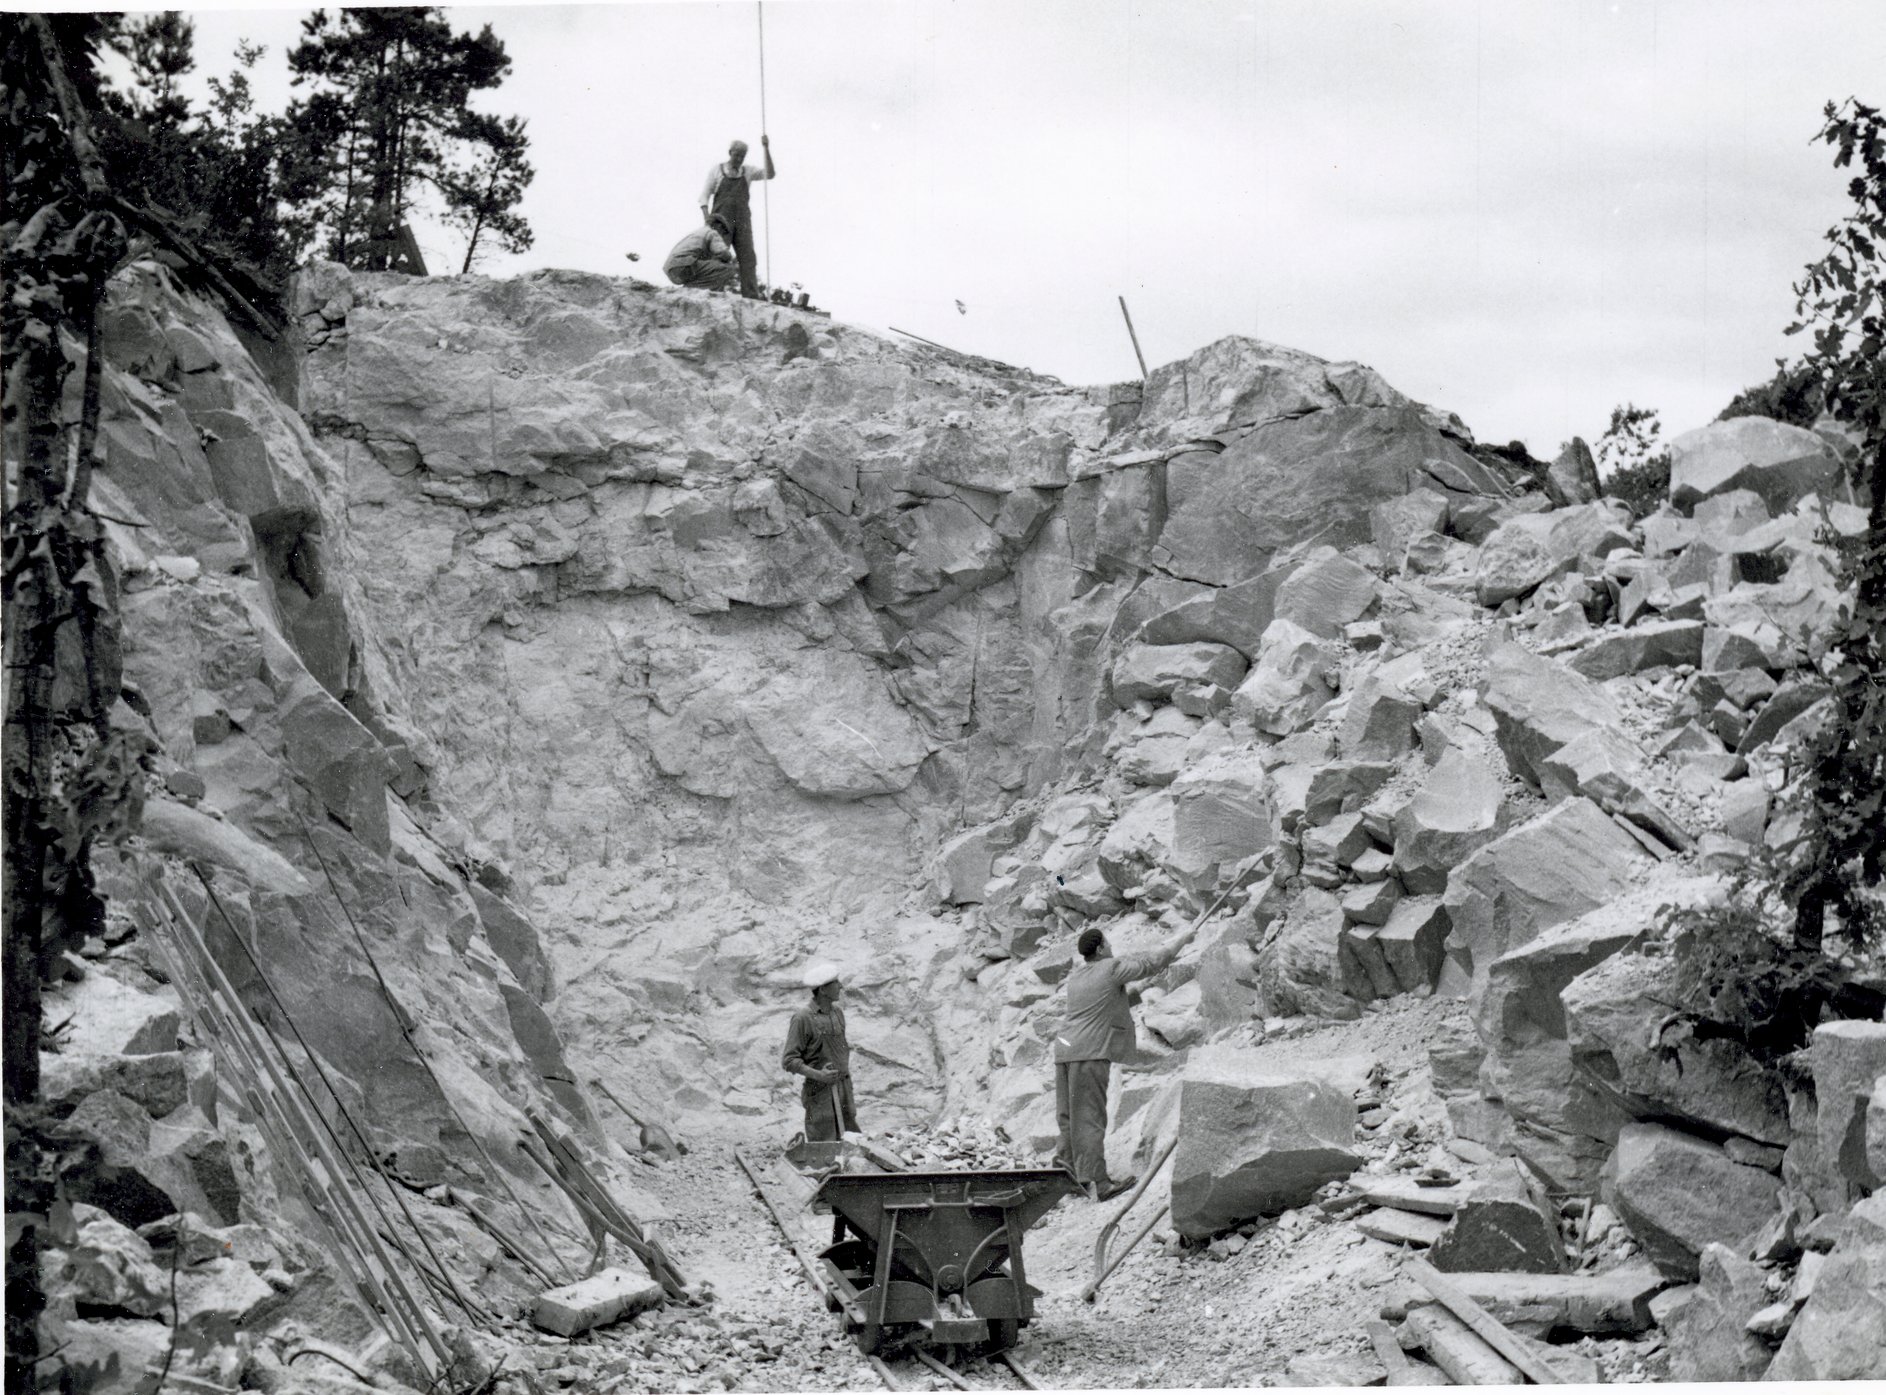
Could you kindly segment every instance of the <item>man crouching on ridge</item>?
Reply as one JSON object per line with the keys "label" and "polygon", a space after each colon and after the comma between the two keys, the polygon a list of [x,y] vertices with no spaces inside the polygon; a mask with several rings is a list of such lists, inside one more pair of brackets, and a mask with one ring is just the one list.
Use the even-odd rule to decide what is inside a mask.
{"label": "man crouching on ridge", "polygon": [[1056,1101],[1060,1143],[1051,1165],[1067,1168],[1095,1202],[1105,1201],[1136,1185],[1137,1177],[1109,1181],[1105,1155],[1108,1091],[1112,1062],[1130,1060],[1136,1044],[1126,985],[1155,975],[1170,965],[1198,932],[1194,923],[1152,951],[1113,958],[1106,936],[1094,926],[1083,931],[1076,942],[1080,958],[1066,980],[1064,1024],[1054,1043]]}
{"label": "man crouching on ridge", "polygon": [[852,1091],[845,1017],[839,1002],[842,990],[838,965],[824,961],[809,967],[802,982],[811,990],[811,1003],[793,1013],[781,1065],[786,1072],[803,1077],[804,1138],[808,1141],[838,1141],[845,1132],[859,1132]]}

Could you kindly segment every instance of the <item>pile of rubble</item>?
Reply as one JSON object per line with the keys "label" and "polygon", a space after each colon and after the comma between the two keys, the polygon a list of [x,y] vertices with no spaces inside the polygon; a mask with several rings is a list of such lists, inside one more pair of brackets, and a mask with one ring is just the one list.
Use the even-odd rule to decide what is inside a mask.
{"label": "pile of rubble", "polygon": [[[1172,1226],[1190,1241],[1248,1238],[1253,1218],[1296,1212],[1361,1163],[1357,1148],[1395,1117],[1340,1061],[1277,1072],[1250,1049],[1279,1014],[1343,1019],[1402,996],[1465,999],[1467,1016],[1435,1032],[1422,1114],[1475,1170],[1457,1185],[1374,1187],[1361,1232],[1429,1255],[1435,1272],[1478,1277],[1462,1291],[1527,1338],[1628,1333],[1675,1371],[1755,1373],[1851,1375],[1886,1367],[1886,1339],[1833,1345],[1856,1300],[1830,1298],[1821,1265],[1868,1273],[1886,1262],[1864,1197],[1886,1176],[1886,1025],[1828,1022],[1787,1068],[1670,1017],[1673,958],[1659,909],[1713,904],[1756,846],[1785,848],[1801,831],[1784,807],[1802,744],[1829,710],[1823,665],[1842,613],[1827,536],[1859,532],[1865,512],[1842,501],[1842,438],[1741,418],[1677,439],[1670,504],[1642,520],[1600,493],[1588,453],[1574,442],[1535,492],[1470,508],[1423,488],[1374,509],[1371,542],[1282,556],[1232,629],[1171,644],[1128,630],[1111,659],[1114,716],[1098,773],[959,837],[938,856],[935,886],[984,926],[978,984],[1005,999],[990,1084],[1034,1143],[1049,1137],[1042,1035],[1079,926],[1099,919],[1124,952],[1225,895],[1228,914],[1141,995],[1142,1060],[1128,1063],[1110,1149],[1140,1166],[1175,1135]],[[1465,1380],[1452,1307],[1446,1316],[1402,1316],[1402,1335]],[[1750,1347],[1717,1341],[1729,1310]]]}
{"label": "pile of rubble", "polygon": [[1045,1165],[1040,1155],[1021,1148],[990,1120],[961,1116],[928,1127],[912,1126],[885,1134],[880,1141],[894,1155],[914,1170],[982,1171],[1035,1168]]}

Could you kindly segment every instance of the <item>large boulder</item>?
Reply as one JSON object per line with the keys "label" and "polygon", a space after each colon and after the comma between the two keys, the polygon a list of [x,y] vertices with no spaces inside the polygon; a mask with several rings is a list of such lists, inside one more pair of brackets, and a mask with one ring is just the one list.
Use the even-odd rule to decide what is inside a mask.
{"label": "large boulder", "polygon": [[1876,1194],[1856,1204],[1846,1217],[1807,1302],[1795,1320],[1767,1372],[1767,1379],[1795,1381],[1877,1380],[1886,1377],[1886,1194]]}
{"label": "large boulder", "polygon": [[1733,1134],[1774,1146],[1785,1146],[1791,1137],[1782,1078],[1733,1039],[1693,1033],[1678,1023],[1662,1031],[1676,996],[1674,962],[1661,946],[1648,945],[1615,955],[1581,974],[1561,991],[1568,1042],[1575,1065],[1611,1086],[1616,1100],[1639,1117],[1683,1121],[1714,1133]]}
{"label": "large boulder", "polygon": [[1268,795],[1269,778],[1257,753],[1248,751],[1218,752],[1186,768],[1169,788],[1172,800],[1171,869],[1193,890],[1215,885],[1235,865],[1271,846],[1274,835],[1274,816]]}
{"label": "large boulder", "polygon": [[1698,1286],[1672,1326],[1669,1339],[1671,1378],[1687,1382],[1756,1380],[1762,1376],[1774,1354],[1769,1345],[1747,1331],[1748,1320],[1772,1300],[1765,1286],[1767,1272],[1725,1244],[1710,1242],[1700,1254]]}
{"label": "large boulder", "polygon": [[1380,585],[1375,576],[1331,547],[1319,548],[1279,585],[1275,599],[1275,614],[1324,639],[1339,639],[1345,626],[1366,614],[1375,605]]}
{"label": "large boulder", "polygon": [[1196,642],[1170,645],[1134,644],[1123,651],[1112,667],[1112,681],[1115,703],[1125,708],[1140,700],[1169,700],[1196,716],[1220,709],[1242,679],[1247,667],[1243,655],[1228,645]]}
{"label": "large boulder", "polygon": [[1820,1157],[1825,1165],[1853,1188],[1873,1190],[1882,1180],[1870,1164],[1868,1155],[1867,1116],[1877,1080],[1886,1070],[1886,1022],[1840,1021],[1821,1024],[1814,1029],[1809,1055],[1813,1070]]}
{"label": "large boulder", "polygon": [[1479,1082],[1488,1097],[1499,1100],[1516,1121],[1556,1136],[1557,1152],[1573,1172],[1566,1182],[1590,1185],[1631,1115],[1575,1068],[1561,993],[1578,977],[1622,950],[1647,928],[1660,904],[1693,899],[1711,884],[1699,881],[1645,886],[1549,930],[1493,961],[1473,1012],[1484,1056]]}
{"label": "large boulder", "polygon": [[1780,1206],[1780,1182],[1764,1170],[1732,1162],[1719,1146],[1659,1124],[1636,1123],[1625,1126],[1603,1176],[1602,1198],[1624,1220],[1648,1257],[1666,1272],[1692,1282],[1698,1277],[1698,1257],[1709,1242],[1725,1240],[1739,1250]]}
{"label": "large boulder", "polygon": [[1513,772],[1535,784],[1540,784],[1539,763],[1556,749],[1596,728],[1621,728],[1624,724],[1622,713],[1601,688],[1548,659],[1541,658],[1516,643],[1503,643],[1489,656],[1485,701],[1495,718],[1497,741]]}
{"label": "large boulder", "polygon": [[1442,902],[1450,918],[1449,950],[1477,980],[1483,980],[1493,961],[1532,940],[1543,930],[1601,906],[1626,890],[1647,861],[1637,842],[1588,799],[1568,799],[1479,849],[1452,873]]}
{"label": "large boulder", "polygon": [[1200,587],[1197,593],[1149,616],[1136,635],[1140,642],[1153,645],[1181,644],[1202,641],[1232,646],[1248,659],[1256,655],[1264,631],[1274,617],[1274,598],[1282,577],[1278,571],[1268,571],[1223,587]]}
{"label": "large boulder", "polygon": [[[1218,454],[1195,453],[1173,459],[1166,470],[1167,515],[1150,559],[1173,576],[1225,586],[1265,571],[1277,552],[1319,532],[1324,542],[1341,548],[1370,540],[1370,511],[1379,503],[1402,496],[1412,487],[1438,485],[1452,498],[1502,494],[1505,481],[1426,421],[1419,410],[1377,380],[1369,405],[1330,404],[1328,386],[1306,387],[1322,410],[1302,411],[1309,401],[1275,401],[1243,419],[1257,423]],[[1271,393],[1262,372],[1240,391],[1242,396]],[[1184,391],[1176,372],[1172,375],[1175,399]]]}
{"label": "large boulder", "polygon": [[1285,737],[1307,725],[1335,694],[1326,680],[1327,664],[1316,635],[1289,620],[1280,618],[1273,620],[1264,633],[1256,662],[1232,699],[1232,711],[1236,717],[1255,726],[1259,732]]}
{"label": "large boulder", "polygon": [[1594,502],[1602,497],[1602,487],[1595,461],[1589,448],[1582,438],[1574,437],[1548,467],[1545,480],[1546,490],[1555,506],[1563,507]]}
{"label": "large boulder", "polygon": [[1688,848],[1696,842],[1693,833],[1672,815],[1651,789],[1651,778],[1642,748],[1621,732],[1595,727],[1541,759],[1535,766],[1544,793],[1553,800],[1582,795],[1607,812],[1628,819],[1677,849]]}
{"label": "large boulder", "polygon": [[1449,506],[1446,496],[1432,489],[1416,489],[1403,496],[1375,506],[1370,515],[1371,537],[1375,546],[1392,565],[1400,563],[1411,541],[1426,534],[1443,534],[1447,528]]}
{"label": "large boulder", "polygon": [[1697,666],[1701,665],[1704,625],[1700,620],[1671,619],[1641,623],[1626,629],[1601,631],[1569,658],[1569,667],[1587,678],[1602,681],[1659,667]]}
{"label": "large boulder", "polygon": [[1688,507],[1708,497],[1734,490],[1749,489],[1760,496],[1772,514],[1780,514],[1808,492],[1826,493],[1841,480],[1841,466],[1831,447],[1814,432],[1763,417],[1741,417],[1715,422],[1673,438],[1670,444],[1671,467],[1670,498],[1679,507]]}
{"label": "large boulder", "polygon": [[1345,920],[1339,901],[1327,891],[1311,887],[1302,893],[1273,941],[1260,953],[1260,978],[1267,1010],[1278,1015],[1307,1014],[1343,1019],[1359,1016],[1359,1003],[1347,993],[1341,959],[1341,947]]}
{"label": "large boulder", "polygon": [[1458,747],[1449,747],[1428,775],[1421,788],[1394,820],[1394,868],[1406,889],[1413,894],[1437,894],[1445,890],[1449,873],[1477,850],[1500,836],[1506,826],[1503,784],[1493,771]]}
{"label": "large boulder", "polygon": [[1468,1187],[1442,1234],[1431,1245],[1429,1259],[1435,1268],[1446,1272],[1485,1272],[1562,1273],[1565,1267],[1564,1247],[1558,1229],[1556,1210],[1532,1176],[1516,1158],[1499,1161]]}
{"label": "large boulder", "polygon": [[1338,734],[1338,745],[1348,759],[1364,761],[1394,761],[1413,747],[1413,724],[1422,714],[1423,706],[1421,702],[1378,674],[1367,678],[1350,692],[1346,712]]}
{"label": "large boulder", "polygon": [[1504,521],[1482,545],[1476,575],[1476,592],[1481,604],[1490,606],[1526,595],[1550,578],[1577,567],[1584,556],[1602,557],[1615,550],[1632,545],[1629,533],[1606,505],[1596,502],[1546,513],[1521,515]]}
{"label": "large boulder", "polygon": [[1118,714],[1113,734],[1107,744],[1106,752],[1126,778],[1134,784],[1159,787],[1171,784],[1185,765],[1189,746],[1205,723],[1174,706],[1161,706],[1143,721],[1129,713]]}
{"label": "large boulder", "polygon": [[1185,1068],[1179,1103],[1179,1141],[1171,1180],[1171,1221],[1181,1235],[1201,1239],[1252,1219],[1304,1204],[1327,1182],[1350,1174],[1361,1161],[1354,1148],[1356,1108],[1344,1083],[1310,1074],[1290,1074],[1267,1069],[1256,1051],[1216,1047],[1195,1055]]}

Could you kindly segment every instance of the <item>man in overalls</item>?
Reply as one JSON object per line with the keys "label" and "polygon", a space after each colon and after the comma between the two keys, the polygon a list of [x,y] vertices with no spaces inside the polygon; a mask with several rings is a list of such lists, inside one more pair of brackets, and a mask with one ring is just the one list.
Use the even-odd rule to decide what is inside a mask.
{"label": "man in overalls", "polygon": [[845,1019],[839,1000],[842,992],[837,965],[827,962],[813,965],[803,978],[812,995],[810,1005],[793,1013],[781,1065],[786,1072],[803,1077],[802,1100],[805,1115],[804,1136],[807,1141],[838,1141],[843,1133],[859,1131],[854,1107]]}
{"label": "man in overalls", "polygon": [[759,298],[750,207],[750,183],[756,180],[771,180],[776,174],[771,154],[769,138],[763,134],[764,169],[744,163],[748,148],[745,142],[736,139],[729,147],[729,160],[711,167],[699,201],[704,223],[714,214],[723,217],[731,231],[738,267],[741,294],[750,298]]}

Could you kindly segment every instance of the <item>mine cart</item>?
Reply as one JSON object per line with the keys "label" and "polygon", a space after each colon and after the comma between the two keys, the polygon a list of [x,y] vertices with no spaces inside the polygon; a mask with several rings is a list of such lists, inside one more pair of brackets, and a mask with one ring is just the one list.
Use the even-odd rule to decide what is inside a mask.
{"label": "mine cart", "polygon": [[1080,1189],[1071,1174],[1059,1168],[972,1172],[834,1173],[825,1177],[811,1200],[835,1215],[834,1243],[820,1255],[822,1270],[833,1286],[832,1304],[844,1312],[847,1328],[866,1355],[892,1343],[953,1348],[979,1347],[990,1354],[1014,1346],[1021,1326],[1032,1319],[1034,1292],[1025,1280],[1022,1235],[1062,1197]]}

